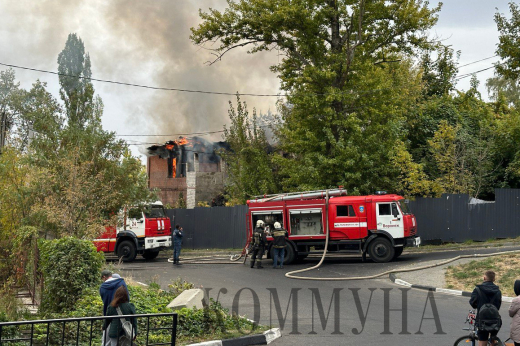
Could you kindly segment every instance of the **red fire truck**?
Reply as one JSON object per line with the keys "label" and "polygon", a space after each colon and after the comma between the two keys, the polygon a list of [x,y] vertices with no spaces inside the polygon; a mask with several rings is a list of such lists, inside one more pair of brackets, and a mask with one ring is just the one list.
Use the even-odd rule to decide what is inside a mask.
{"label": "red fire truck", "polygon": [[[381,191],[369,196],[346,196],[346,189],[329,190],[329,200],[326,199],[326,190],[266,196],[248,201],[248,238],[250,240],[257,220],[263,220],[267,228],[272,230],[274,222],[280,222],[289,234],[284,263],[288,263],[304,258],[312,251],[323,251],[328,233],[329,239],[327,252],[335,252],[358,253],[365,259],[367,253],[374,262],[388,262],[400,256],[405,246],[419,246],[421,239],[416,235],[417,229],[416,218],[410,211],[403,197]],[[271,246],[273,238],[268,236],[269,247],[268,256],[272,257],[272,250]]]}
{"label": "red fire truck", "polygon": [[109,253],[114,253],[125,262],[130,262],[134,260],[137,254],[141,254],[145,259],[152,259],[156,258],[161,250],[165,250],[171,247],[172,243],[171,236],[171,220],[166,216],[162,203],[158,201],[146,206],[134,207],[126,207],[122,209],[118,215],[118,222],[117,227],[106,227],[106,231],[99,238],[94,240],[97,250]]}

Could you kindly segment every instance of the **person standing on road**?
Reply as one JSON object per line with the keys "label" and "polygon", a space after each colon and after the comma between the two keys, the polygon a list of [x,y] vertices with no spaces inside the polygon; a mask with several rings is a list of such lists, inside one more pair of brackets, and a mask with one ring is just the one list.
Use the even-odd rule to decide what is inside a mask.
{"label": "person standing on road", "polygon": [[514,284],[514,292],[516,297],[512,299],[511,305],[509,309],[509,315],[512,319],[510,327],[510,337],[513,341],[515,346],[520,346],[520,280],[516,280]]}
{"label": "person standing on road", "polygon": [[173,255],[174,265],[181,265],[179,262],[179,258],[181,250],[182,241],[183,235],[183,228],[178,224],[177,224],[174,231],[172,235],[173,239],[173,243],[174,251]]}
{"label": "person standing on road", "polygon": [[[266,235],[264,229],[265,224],[263,220],[257,220],[256,227],[253,233],[252,246],[252,255],[251,259],[250,268],[254,268],[255,262],[257,262],[257,269],[262,269],[262,259],[267,243]],[[258,261],[257,259],[258,256]]]}
{"label": "person standing on road", "polygon": [[283,262],[285,253],[286,243],[286,239],[288,236],[288,232],[283,228],[279,222],[274,222],[274,231],[272,235],[274,239],[273,244],[274,253],[273,258],[273,268],[276,269],[279,262],[279,267],[283,269]]}
{"label": "person standing on road", "polygon": [[[120,287],[124,287],[129,297],[128,289],[124,280],[117,274],[112,274],[112,272],[108,270],[103,270],[101,273],[101,278],[103,282],[100,287],[99,291],[101,298],[103,302],[103,315],[106,316],[108,307],[114,298],[116,290]],[[106,335],[106,328],[103,328],[102,345],[110,345],[110,341]]]}
{"label": "person standing on road", "polygon": [[[481,284],[476,286],[472,294],[469,302],[472,307],[477,309],[476,323],[479,328],[478,333],[479,346],[486,346],[490,336],[496,336],[501,326],[501,321],[498,311],[500,309],[502,298],[501,292],[498,286],[494,284],[495,278],[495,273],[489,270],[484,273],[484,282]],[[490,313],[496,315],[493,319],[498,319],[500,322],[496,324],[494,330],[484,330],[483,325],[488,325],[490,320],[489,317]],[[496,307],[496,310],[492,307]]]}

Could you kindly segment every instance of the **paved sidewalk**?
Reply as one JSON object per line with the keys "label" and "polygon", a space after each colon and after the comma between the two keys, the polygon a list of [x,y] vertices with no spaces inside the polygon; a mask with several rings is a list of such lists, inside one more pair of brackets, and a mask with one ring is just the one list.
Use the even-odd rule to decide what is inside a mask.
{"label": "paved sidewalk", "polygon": [[[473,258],[464,258],[444,265],[426,269],[416,271],[396,273],[396,277],[409,283],[414,284],[418,284],[426,286],[437,287],[442,288],[446,288],[445,276],[446,268],[450,266],[454,266],[470,262],[477,259]],[[421,262],[420,266],[432,265],[441,261],[437,260],[431,261]],[[413,265],[402,269],[414,267],[418,265]]]}

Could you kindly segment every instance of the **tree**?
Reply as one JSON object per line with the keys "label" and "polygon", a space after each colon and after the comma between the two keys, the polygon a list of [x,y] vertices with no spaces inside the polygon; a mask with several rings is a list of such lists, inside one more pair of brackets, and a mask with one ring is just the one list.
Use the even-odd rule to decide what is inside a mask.
{"label": "tree", "polygon": [[426,173],[425,173],[423,165],[413,161],[412,156],[405,146],[403,142],[398,142],[396,153],[392,160],[392,162],[400,171],[398,179],[398,183],[396,187],[395,192],[404,196],[409,197],[421,196],[422,197],[438,197],[443,191],[441,186],[437,182],[431,181]]}
{"label": "tree", "polygon": [[520,7],[514,2],[510,2],[509,7],[511,14],[511,18],[508,19],[505,14],[495,13],[495,20],[499,34],[499,42],[497,46],[496,54],[505,61],[496,65],[496,73],[508,79],[517,81],[520,75],[520,36],[519,32],[520,26]]}
{"label": "tree", "polygon": [[187,205],[183,192],[180,192],[178,196],[178,198],[175,205],[175,208],[180,209],[186,209],[187,207]]}
{"label": "tree", "polygon": [[94,99],[94,88],[89,78],[91,78],[91,64],[89,54],[85,52],[83,41],[74,33],[70,33],[68,37],[65,47],[60,53],[58,57],[58,66],[60,89],[60,95],[64,103],[68,122],[70,127],[77,127],[82,128],[89,122],[97,120],[95,116],[95,108],[99,106],[100,98]]}
{"label": "tree", "polygon": [[15,83],[15,72],[11,69],[4,71],[0,71],[0,153],[7,142],[9,132],[14,124],[19,113],[17,106],[21,96],[21,91],[19,87],[19,83]]}
{"label": "tree", "polygon": [[[486,86],[491,99],[496,102],[500,102],[508,106],[513,106],[516,108],[520,108],[520,86],[516,80],[511,79],[501,76],[494,76],[496,77],[489,78],[486,82]],[[504,111],[503,107],[501,111]]]}
{"label": "tree", "polygon": [[[447,95],[453,90],[455,89],[455,78],[458,72],[458,69],[454,60],[454,51],[449,47],[441,45],[433,52],[436,56],[435,60],[432,56],[432,51],[426,51],[422,56],[421,61],[421,65],[423,72],[422,78],[425,84],[424,92],[426,97]],[[457,52],[457,59],[461,52]]]}
{"label": "tree", "polygon": [[224,150],[220,152],[224,160],[228,166],[227,191],[230,204],[243,204],[253,195],[267,194],[276,192],[276,186],[272,166],[271,158],[268,153],[269,147],[264,130],[257,125],[256,109],[250,119],[246,102],[241,102],[238,94],[236,110],[231,101],[229,103],[230,108],[228,112],[231,124],[228,128],[224,127],[224,139],[229,145],[229,151]]}
{"label": "tree", "polygon": [[324,188],[341,184],[353,192],[372,192],[374,188],[392,187],[397,172],[389,163],[396,140],[402,137],[402,121],[420,94],[419,78],[407,58],[417,49],[431,48],[425,32],[434,25],[439,7],[429,9],[427,3],[419,0],[374,1],[332,0],[327,1],[291,0],[274,1],[264,0],[228,1],[228,8],[223,12],[211,9],[208,13],[201,12],[202,23],[192,30],[191,40],[200,45],[216,42],[217,62],[229,51],[239,47],[249,46],[251,53],[277,48],[284,56],[280,63],[271,67],[272,72],[278,73],[282,88],[288,94],[287,101],[280,109],[284,122],[278,132],[281,148],[287,157],[278,157],[283,185],[286,190]]}

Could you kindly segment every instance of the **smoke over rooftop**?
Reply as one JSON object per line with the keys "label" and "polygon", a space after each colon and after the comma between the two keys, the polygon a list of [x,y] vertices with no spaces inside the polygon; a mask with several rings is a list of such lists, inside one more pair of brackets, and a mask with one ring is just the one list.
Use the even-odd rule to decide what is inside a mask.
{"label": "smoke over rooftop", "polygon": [[[163,87],[231,92],[276,93],[278,89],[277,77],[269,71],[269,66],[277,63],[279,58],[275,52],[267,52],[250,55],[243,49],[227,53],[223,60],[211,66],[204,64],[213,57],[209,51],[193,45],[189,38],[191,28],[200,22],[197,10],[207,11],[210,7],[222,10],[227,5],[225,0],[178,1],[164,0],[145,1],[99,0],[68,1],[64,0],[21,1],[6,0],[0,6],[3,30],[10,35],[0,35],[0,45],[11,48],[0,53],[0,59],[4,62],[57,71],[57,55],[63,49],[68,33],[75,32],[83,40],[92,62],[92,76],[96,78]],[[235,97],[150,90],[93,82],[97,94],[101,96],[105,105],[103,124],[106,129],[123,134],[172,134],[221,130],[223,125],[228,123],[228,101]],[[58,83],[56,76],[17,71],[17,77],[27,89],[38,78],[49,82],[50,90],[57,98]],[[256,107],[259,112],[275,111],[276,98],[264,98],[242,97],[250,108]],[[158,142],[157,137],[141,138],[137,140],[145,143]],[[210,138],[214,140],[221,139],[218,134]]]}

